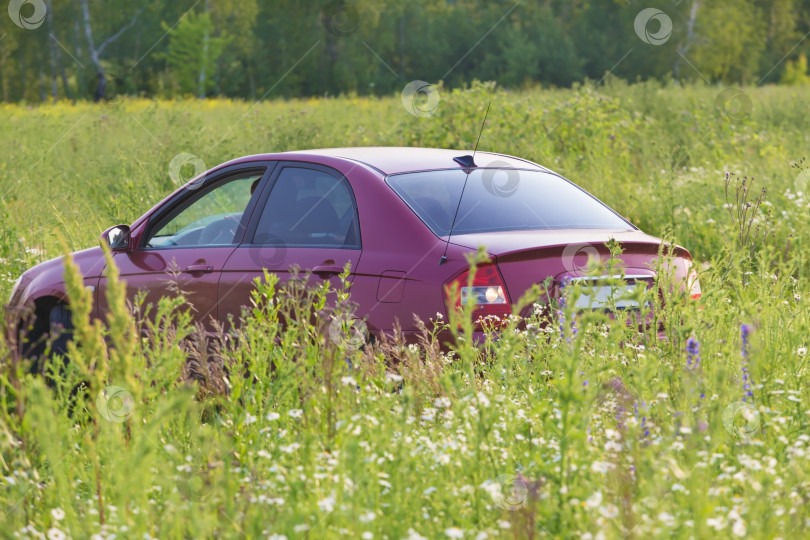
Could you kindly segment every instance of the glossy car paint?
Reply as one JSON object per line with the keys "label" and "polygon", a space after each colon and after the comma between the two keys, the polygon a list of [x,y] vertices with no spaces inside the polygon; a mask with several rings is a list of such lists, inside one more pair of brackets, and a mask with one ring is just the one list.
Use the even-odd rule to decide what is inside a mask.
{"label": "glossy car paint", "polygon": [[[608,256],[604,243],[613,237],[623,245],[627,273],[653,276],[650,265],[658,253],[661,240],[641,232],[628,223],[624,230],[546,230],[454,235],[446,246],[447,237],[438,239],[386,183],[386,176],[399,173],[461,168],[452,160],[466,151],[408,148],[346,148],[247,156],[216,167],[164,199],[131,225],[130,249],[113,253],[113,259],[131,295],[146,288],[148,302],[155,302],[168,292],[172,281],[188,292],[201,321],[210,328],[214,320],[225,323],[249,303],[253,280],[266,269],[286,279],[290,266],[319,271],[312,279],[334,279],[338,270],[350,262],[352,300],[358,304],[358,316],[364,317],[370,330],[375,333],[391,331],[397,319],[407,333],[415,330],[414,315],[426,320],[446,313],[443,286],[468,268],[466,255],[484,245],[504,280],[509,297],[514,303],[526,290],[550,276],[558,280],[565,274],[576,275],[594,249],[602,257]],[[358,208],[361,249],[264,246],[246,244],[251,225],[262,211],[257,202],[265,199],[274,174],[284,167],[306,164],[331,169],[349,181]],[[151,219],[189,195],[192,189],[238,170],[258,167],[265,171],[242,221],[247,226],[238,245],[188,248],[145,249],[141,243]],[[41,264],[24,273],[10,300],[12,306],[45,306],[66,301],[61,257]],[[88,287],[93,287],[96,304],[93,315],[100,318],[106,310],[103,252],[97,247],[73,254]],[[505,155],[478,152],[475,159],[482,169],[492,162],[493,166],[549,172],[537,164]],[[677,246],[676,279],[686,279],[689,253]],[[446,247],[447,262],[439,264]]]}

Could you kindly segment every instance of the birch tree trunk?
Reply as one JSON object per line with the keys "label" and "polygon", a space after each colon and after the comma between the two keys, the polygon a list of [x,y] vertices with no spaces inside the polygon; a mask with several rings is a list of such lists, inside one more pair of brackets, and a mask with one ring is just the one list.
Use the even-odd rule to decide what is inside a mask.
{"label": "birch tree trunk", "polygon": [[684,57],[688,52],[694,39],[694,30],[699,4],[699,0],[693,0],[690,11],[690,16],[687,25],[687,33],[684,45],[675,49],[679,53],[673,66],[673,75],[676,80],[679,78],[680,67],[683,54]]}
{"label": "birch tree trunk", "polygon": [[135,24],[140,13],[139,9],[131,21],[117,32],[108,38],[97,48],[94,41],[92,33],[92,27],[87,0],[79,0],[82,10],[84,28],[90,54],[91,60],[97,71],[97,85],[94,94],[94,101],[98,102],[106,98],[107,76],[100,62],[100,58],[107,46],[119,38],[124,32]]}

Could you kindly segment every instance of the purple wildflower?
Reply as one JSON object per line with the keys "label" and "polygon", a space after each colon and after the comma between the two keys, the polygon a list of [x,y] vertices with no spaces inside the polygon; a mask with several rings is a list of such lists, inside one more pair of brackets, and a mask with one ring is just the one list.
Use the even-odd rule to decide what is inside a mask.
{"label": "purple wildflower", "polygon": [[741,350],[741,354],[743,359],[747,360],[748,358],[749,336],[751,331],[750,327],[746,324],[742,324],[740,328],[742,341]]}
{"label": "purple wildflower", "polygon": [[[646,420],[646,416],[642,416],[640,420],[640,428],[642,432],[641,439],[649,438],[650,432],[649,428],[647,425]],[[639,416],[639,403],[636,399],[634,402],[634,415],[637,419]],[[642,400],[641,405],[643,409],[646,409],[646,402]]]}
{"label": "purple wildflower", "polygon": [[746,324],[742,324],[740,328],[742,344],[741,343],[742,370],[743,378],[742,383],[743,394],[744,392],[743,402],[748,402],[748,397],[753,401],[754,395],[752,389],[753,381],[750,374],[748,362],[749,356],[749,336],[752,329]]}
{"label": "purple wildflower", "polygon": [[686,349],[687,355],[687,363],[686,365],[688,369],[698,369],[700,366],[700,344],[695,338],[691,337],[687,341],[687,345]]}

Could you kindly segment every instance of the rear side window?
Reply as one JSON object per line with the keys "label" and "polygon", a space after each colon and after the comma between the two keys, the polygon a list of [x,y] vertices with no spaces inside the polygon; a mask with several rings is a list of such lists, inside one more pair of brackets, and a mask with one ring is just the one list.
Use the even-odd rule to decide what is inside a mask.
{"label": "rear side window", "polygon": [[[453,231],[453,235],[518,230],[542,230],[576,228],[581,229],[631,229],[630,225],[609,208],[573,184],[555,175],[543,172],[511,169],[476,169],[469,175]],[[385,181],[438,237],[446,236],[450,233],[451,223],[461,196],[466,174],[461,170],[441,170],[389,176]]]}
{"label": "rear side window", "polygon": [[273,186],[257,227],[253,244],[282,244],[290,247],[299,246],[360,248],[360,240],[357,213],[353,195],[347,181],[343,178],[321,170],[299,167],[285,167],[280,173]]}

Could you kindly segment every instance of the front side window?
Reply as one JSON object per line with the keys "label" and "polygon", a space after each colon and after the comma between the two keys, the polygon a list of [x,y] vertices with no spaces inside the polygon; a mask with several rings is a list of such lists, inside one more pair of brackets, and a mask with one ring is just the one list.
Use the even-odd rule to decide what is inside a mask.
{"label": "front side window", "polygon": [[299,246],[351,248],[360,249],[360,240],[357,213],[354,198],[350,187],[345,179],[322,170],[299,167],[284,167],[273,186],[257,227],[253,244],[281,244],[292,247]]}
{"label": "front side window", "polygon": [[452,221],[458,206],[458,213],[453,230],[453,235],[506,231],[564,229],[601,229],[626,230],[632,227],[608,207],[565,179],[545,172],[513,169],[476,169],[470,173],[460,204],[466,173],[461,170],[442,170],[394,175],[387,178],[387,183],[439,238],[450,233]]}
{"label": "front side window", "polygon": [[240,230],[243,214],[263,174],[253,173],[233,177],[195,196],[165,217],[161,218],[147,238],[146,247],[176,247],[227,245],[234,244],[240,239],[235,237]]}

